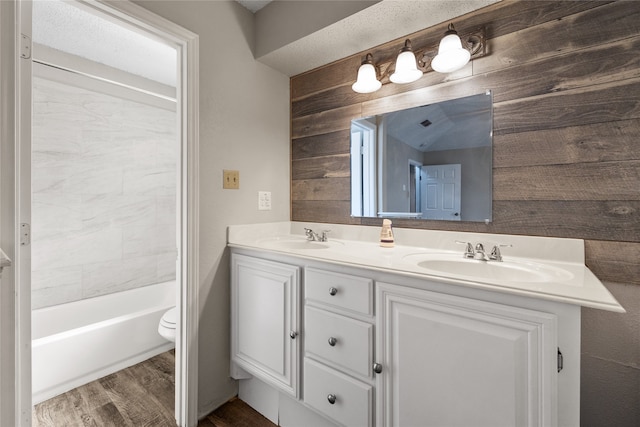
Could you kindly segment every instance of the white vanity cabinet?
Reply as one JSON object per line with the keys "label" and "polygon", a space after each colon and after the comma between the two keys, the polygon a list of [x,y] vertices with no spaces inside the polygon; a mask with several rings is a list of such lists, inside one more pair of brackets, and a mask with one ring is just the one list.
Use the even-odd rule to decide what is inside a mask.
{"label": "white vanity cabinet", "polygon": [[376,283],[377,346],[375,359],[384,367],[377,384],[377,426],[473,426],[477,427],[516,426],[557,426],[556,406],[557,374],[557,318],[555,314],[410,288],[392,284]]}
{"label": "white vanity cabinet", "polygon": [[[624,313],[624,309],[584,264],[584,243],[580,240],[415,230],[396,230],[396,237],[413,244],[382,249],[374,242],[380,231],[332,224],[332,240],[321,242],[307,240],[303,228],[326,228],[326,225],[278,223],[268,226],[260,224],[230,228],[229,238],[232,260],[232,377],[253,378],[240,384],[240,397],[273,421],[285,426],[409,427],[474,426],[578,427],[580,423],[580,317],[582,306]],[[480,241],[511,245],[502,262],[466,260],[455,241]]]}
{"label": "white vanity cabinet", "polygon": [[329,270],[313,268],[305,268],[304,345],[305,346],[303,388],[303,401],[312,408],[341,425],[348,426],[372,426],[374,391],[372,369],[374,348],[373,301],[373,279],[340,273]]}
{"label": "white vanity cabinet", "polygon": [[231,288],[231,364],[232,377],[239,379],[245,377],[243,370],[286,394],[297,397],[299,393],[299,294],[300,270],[297,266],[233,253],[232,257]]}

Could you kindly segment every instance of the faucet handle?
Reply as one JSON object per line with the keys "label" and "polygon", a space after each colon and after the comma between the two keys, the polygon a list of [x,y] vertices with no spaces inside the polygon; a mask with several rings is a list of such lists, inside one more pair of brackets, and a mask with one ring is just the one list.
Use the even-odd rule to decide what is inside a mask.
{"label": "faucet handle", "polygon": [[328,230],[322,230],[321,235],[320,241],[325,242],[328,240],[327,235],[327,233],[329,233],[332,231],[327,229]]}
{"label": "faucet handle", "polygon": [[314,234],[315,234],[312,229],[308,228],[304,228],[305,234],[308,240],[314,240]]}
{"label": "faucet handle", "polygon": [[496,244],[498,245],[494,245],[489,256],[489,259],[492,260],[501,262],[502,258],[501,253],[499,248],[502,247],[512,247],[512,245],[510,244]]}
{"label": "faucet handle", "polygon": [[461,241],[458,240],[454,241],[458,244],[461,244],[466,245],[464,255],[465,258],[473,258],[474,256],[474,250],[472,244],[469,242]]}

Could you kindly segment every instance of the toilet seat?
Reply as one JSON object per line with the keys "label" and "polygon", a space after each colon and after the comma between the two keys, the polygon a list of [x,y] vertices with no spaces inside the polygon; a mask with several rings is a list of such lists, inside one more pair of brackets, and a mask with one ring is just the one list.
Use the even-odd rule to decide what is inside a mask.
{"label": "toilet seat", "polygon": [[175,329],[176,325],[177,314],[177,310],[176,307],[174,307],[170,309],[162,316],[161,321],[161,325],[162,325],[168,328],[172,328]]}
{"label": "toilet seat", "polygon": [[163,314],[158,326],[158,333],[164,338],[171,342],[175,342],[176,330],[177,314],[177,310],[175,306]]}

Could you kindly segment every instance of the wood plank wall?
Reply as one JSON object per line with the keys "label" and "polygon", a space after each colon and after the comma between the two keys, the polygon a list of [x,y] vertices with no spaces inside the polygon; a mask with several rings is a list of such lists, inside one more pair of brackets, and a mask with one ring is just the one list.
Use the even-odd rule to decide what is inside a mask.
{"label": "wood plank wall", "polygon": [[[291,78],[291,220],[301,221],[369,225],[380,225],[381,219],[350,218],[350,185],[349,126],[353,118],[479,93],[490,88],[494,94],[494,121],[493,220],[491,224],[439,221],[393,220],[396,227],[579,238],[586,240],[587,265],[603,280],[640,285],[640,81],[640,2],[520,1],[506,0],[456,19],[456,28],[462,32],[486,24],[489,55],[474,61],[458,72],[448,75],[429,72],[416,82],[406,85],[388,84],[374,94],[356,94],[350,88],[364,52]],[[437,43],[445,28],[444,24],[409,35],[415,48]],[[375,58],[393,58],[403,42],[403,38],[370,49]]]}

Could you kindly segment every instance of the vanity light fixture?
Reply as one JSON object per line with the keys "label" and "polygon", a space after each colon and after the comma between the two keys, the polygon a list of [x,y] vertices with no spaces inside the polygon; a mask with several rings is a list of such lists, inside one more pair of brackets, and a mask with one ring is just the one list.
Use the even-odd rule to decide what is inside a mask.
{"label": "vanity light fixture", "polygon": [[390,77],[391,82],[399,84],[403,84],[410,83],[419,79],[423,74],[423,72],[417,68],[417,62],[416,57],[412,49],[411,41],[406,38],[404,46],[401,50],[396,60],[395,71]]}
{"label": "vanity light fixture", "polygon": [[358,69],[357,81],[352,85],[352,89],[356,92],[361,93],[371,93],[377,91],[383,84],[378,80],[375,66],[373,64],[373,57],[371,53],[368,53]]}
{"label": "vanity light fixture", "polygon": [[434,71],[442,73],[449,73],[460,69],[470,61],[471,54],[468,50],[463,48],[461,40],[452,23],[450,23],[444,37],[440,42],[439,46],[438,53],[432,60],[431,65]]}
{"label": "vanity light fixture", "polygon": [[414,50],[410,40],[406,39],[404,45],[396,58],[390,58],[374,63],[372,53],[367,53],[358,70],[357,79],[351,88],[357,93],[371,93],[377,91],[381,86],[390,82],[398,84],[404,84],[416,81],[425,73],[432,70],[443,73],[449,73],[460,69],[472,59],[486,56],[486,45],[485,28],[481,27],[471,32],[466,32],[459,35],[451,22],[438,46],[433,45],[419,50]]}

